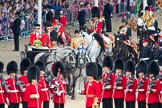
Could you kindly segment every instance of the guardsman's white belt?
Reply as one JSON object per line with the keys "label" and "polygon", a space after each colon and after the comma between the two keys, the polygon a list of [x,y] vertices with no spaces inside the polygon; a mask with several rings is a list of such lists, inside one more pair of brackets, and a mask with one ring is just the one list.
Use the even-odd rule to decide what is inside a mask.
{"label": "guardsman's white belt", "polygon": [[45,91],[50,90],[48,88],[45,88],[41,89],[41,91]]}
{"label": "guardsman's white belt", "polygon": [[0,93],[4,93],[4,90],[0,90]]}
{"label": "guardsman's white belt", "polygon": [[19,90],[9,90],[9,93],[15,93],[19,92]]}
{"label": "guardsman's white belt", "polygon": [[148,56],[147,58],[140,58],[140,60],[149,60]]}

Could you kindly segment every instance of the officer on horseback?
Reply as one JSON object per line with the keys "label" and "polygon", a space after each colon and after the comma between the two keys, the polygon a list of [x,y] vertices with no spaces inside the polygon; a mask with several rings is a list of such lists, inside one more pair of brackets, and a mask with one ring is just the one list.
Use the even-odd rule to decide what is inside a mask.
{"label": "officer on horseback", "polygon": [[103,25],[101,21],[99,20],[100,16],[100,12],[99,8],[95,6],[96,7],[93,7],[91,11],[92,11],[93,22],[92,20],[91,25],[91,30],[94,34],[93,33],[94,38],[98,41],[101,47],[101,51],[104,51],[105,53],[105,48],[103,39],[104,38],[100,37],[99,33],[102,32],[102,27]]}

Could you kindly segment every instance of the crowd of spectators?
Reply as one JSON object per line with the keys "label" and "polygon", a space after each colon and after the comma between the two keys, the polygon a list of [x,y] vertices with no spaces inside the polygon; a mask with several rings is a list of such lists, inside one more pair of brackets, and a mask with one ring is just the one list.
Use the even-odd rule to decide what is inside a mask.
{"label": "crowd of spectators", "polygon": [[[29,30],[30,30],[32,29],[32,25],[34,25],[34,23],[37,23],[38,2],[38,0],[1,0],[0,3],[0,35],[8,34],[12,33],[12,25],[15,17],[15,13],[18,12],[20,12],[22,17],[22,22],[21,27],[22,31]],[[69,22],[73,22],[77,21],[78,13],[79,9],[80,11],[80,6],[84,6],[85,11],[87,15],[85,16],[89,16],[90,11],[94,4],[94,1],[92,0],[41,0],[43,1],[42,6],[42,15],[43,23],[46,19],[46,15],[47,11],[46,7],[50,4],[52,11],[53,12],[58,9],[62,9],[64,14],[65,15],[66,15],[68,23]],[[120,13],[122,8],[124,11],[129,10],[127,11],[134,10],[135,6],[135,0],[112,0],[111,3],[112,4],[114,9],[113,9],[115,13],[119,13]],[[101,13],[102,12],[105,1],[106,0],[100,0],[99,3],[99,8],[101,9]],[[118,14],[117,15],[116,17],[118,17]],[[124,8],[121,7],[124,6]],[[101,14],[102,16],[102,13]]]}

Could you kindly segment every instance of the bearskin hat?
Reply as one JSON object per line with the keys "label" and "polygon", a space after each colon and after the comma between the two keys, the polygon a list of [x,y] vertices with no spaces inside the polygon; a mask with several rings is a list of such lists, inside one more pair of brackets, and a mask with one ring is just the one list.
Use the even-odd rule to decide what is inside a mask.
{"label": "bearskin hat", "polygon": [[30,67],[31,63],[31,62],[29,58],[25,58],[21,61],[20,66],[20,70],[22,75],[24,73],[22,72],[26,70]]}
{"label": "bearskin hat", "polygon": [[159,66],[162,66],[162,56],[161,54],[158,58],[158,62]]}
{"label": "bearskin hat", "polygon": [[2,61],[0,61],[0,73],[4,72],[3,71],[4,65]]}
{"label": "bearskin hat", "polygon": [[136,71],[137,73],[142,72],[144,72],[145,75],[147,72],[147,63],[145,61],[141,61],[137,64]]}
{"label": "bearskin hat", "polygon": [[98,17],[99,19],[100,15],[100,11],[98,7],[94,6],[91,10],[93,19],[94,17]]}
{"label": "bearskin hat", "polygon": [[111,71],[113,68],[113,61],[111,57],[110,56],[106,56],[103,61],[103,67],[105,67],[105,66],[110,68]]}
{"label": "bearskin hat", "polygon": [[132,73],[133,75],[135,71],[135,63],[131,60],[127,60],[129,61],[126,61],[125,67],[125,71],[128,71]]}
{"label": "bearskin hat", "polygon": [[40,73],[40,71],[38,67],[36,66],[32,66],[28,68],[27,76],[28,78],[29,83],[33,82],[32,81],[32,80],[36,80],[39,81]]}
{"label": "bearskin hat", "polygon": [[97,80],[101,80],[102,78],[102,66],[98,63],[96,63],[98,68],[98,76]]}
{"label": "bearskin hat", "polygon": [[53,67],[52,71],[54,76],[56,77],[58,73],[58,72],[60,68],[60,74],[65,74],[65,68],[64,64],[59,61],[58,61],[54,63],[53,66]]}
{"label": "bearskin hat", "polygon": [[38,66],[40,70],[41,71],[45,71],[45,66],[44,62],[40,61],[37,61],[35,64],[35,66]]}
{"label": "bearskin hat", "polygon": [[160,70],[157,62],[155,61],[151,61],[148,66],[147,70],[149,74],[154,74],[154,77],[156,77],[159,73]]}
{"label": "bearskin hat", "polygon": [[96,63],[94,62],[90,62],[86,64],[86,75],[89,76],[93,76],[95,80],[96,79],[98,78],[98,68]]}
{"label": "bearskin hat", "polygon": [[7,74],[9,75],[11,73],[17,73],[18,67],[17,63],[15,62],[17,61],[10,61],[7,65]]}
{"label": "bearskin hat", "polygon": [[60,10],[58,9],[56,10],[55,11],[55,19],[60,20]]}
{"label": "bearskin hat", "polygon": [[124,70],[124,62],[122,58],[117,58],[115,61],[115,69],[119,69]]}

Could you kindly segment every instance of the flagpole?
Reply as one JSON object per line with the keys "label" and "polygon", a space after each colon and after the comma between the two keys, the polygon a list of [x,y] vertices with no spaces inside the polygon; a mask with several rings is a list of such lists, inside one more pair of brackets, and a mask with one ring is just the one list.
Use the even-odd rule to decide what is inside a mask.
{"label": "flagpole", "polygon": [[38,24],[40,24],[40,34],[42,31],[42,0],[38,0]]}

